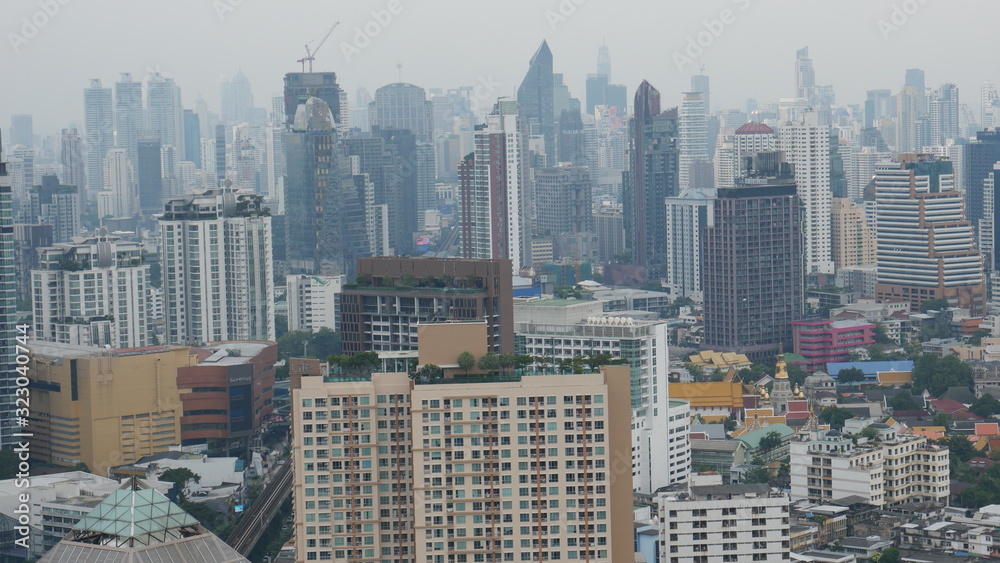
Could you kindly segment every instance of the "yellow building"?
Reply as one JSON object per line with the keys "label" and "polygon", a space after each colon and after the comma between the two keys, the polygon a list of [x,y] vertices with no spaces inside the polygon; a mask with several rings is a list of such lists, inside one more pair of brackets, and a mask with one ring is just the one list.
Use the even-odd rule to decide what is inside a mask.
{"label": "yellow building", "polygon": [[705,421],[715,421],[732,415],[742,418],[738,415],[744,407],[744,386],[738,382],[691,382],[675,383],[671,382],[668,388],[671,399],[680,399],[689,402],[691,416],[701,415]]}
{"label": "yellow building", "polygon": [[848,198],[832,198],[831,203],[831,237],[833,253],[833,258],[836,268],[840,268],[874,263],[876,259],[876,242],[873,230],[866,222],[864,210]]}
{"label": "yellow building", "polygon": [[180,422],[182,410],[177,384],[177,368],[198,363],[187,347],[149,347],[117,350],[53,343],[33,342],[32,379],[29,431],[34,433],[31,444],[32,460],[70,466],[82,461],[95,474],[105,475],[109,467],[135,462],[143,456],[167,451],[169,446],[180,444]]}
{"label": "yellow building", "polygon": [[707,370],[712,370],[717,369],[727,370],[731,367],[739,369],[745,367],[750,367],[752,363],[745,354],[740,354],[729,352],[717,352],[710,350],[705,350],[689,356],[689,363]]}

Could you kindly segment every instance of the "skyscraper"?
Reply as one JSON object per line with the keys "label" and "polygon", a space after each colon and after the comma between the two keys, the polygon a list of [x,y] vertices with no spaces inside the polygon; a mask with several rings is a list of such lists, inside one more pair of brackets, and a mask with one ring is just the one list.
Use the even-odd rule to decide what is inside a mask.
{"label": "skyscraper", "polygon": [[562,110],[557,126],[557,162],[561,164],[566,163],[578,166],[585,166],[587,163],[586,134],[584,130],[584,124],[579,110]]}
{"label": "skyscraper", "polygon": [[133,82],[131,73],[121,73],[120,80],[115,83],[115,115],[116,147],[126,149],[127,156],[134,166],[138,164],[138,136],[143,127],[144,120],[143,109],[142,82]]}
{"label": "skyscraper", "polygon": [[926,141],[927,146],[938,146],[945,145],[948,139],[958,139],[960,135],[959,118],[959,94],[958,87],[951,83],[947,83],[932,91],[928,105],[929,131],[929,137]]}
{"label": "skyscraper", "polygon": [[250,82],[240,69],[232,80],[223,80],[221,84],[221,100],[222,112],[221,116],[223,123],[233,125],[244,123],[253,123],[253,96]]}
{"label": "skyscraper", "polygon": [[[0,336],[6,342],[15,342],[18,334],[26,335],[17,328],[16,250],[14,238],[12,188],[5,162],[0,152]],[[15,395],[16,378],[20,375],[15,371],[15,346],[8,346],[0,351],[0,416],[0,448],[10,449],[17,443],[12,435],[18,427],[14,425]],[[0,147],[2,147],[2,136],[0,136]]]}
{"label": "skyscraper", "polygon": [[924,94],[923,89],[912,85],[904,85],[897,95],[897,112],[895,153],[908,153],[919,149],[922,145],[922,133],[924,110]]}
{"label": "skyscraper", "polygon": [[[1000,130],[994,129],[987,129],[977,133],[975,140],[966,144],[963,148],[963,159],[962,163],[965,207],[966,218],[971,222],[974,228],[978,228],[981,220],[985,217],[984,210],[986,204],[983,191],[983,182],[993,170],[994,165],[1000,160]],[[991,216],[995,218],[1000,217],[998,210],[995,206],[1000,202],[1000,198],[994,198],[994,208]],[[1000,255],[994,255],[990,261],[994,269],[1000,264]]]}
{"label": "skyscraper", "polygon": [[705,186],[693,185],[692,179],[695,174],[695,167],[708,161],[707,146],[707,134],[706,113],[704,101],[700,92],[686,92],[680,108],[679,124],[680,140],[679,183],[679,190],[683,191],[692,188],[703,188],[712,186]]}
{"label": "skyscraper", "polygon": [[703,299],[702,284],[702,248],[701,241],[704,229],[714,227],[714,199],[699,191],[684,192],[678,197],[665,198],[666,216],[667,253],[666,258],[666,283],[672,297],[685,297],[700,303]]}
{"label": "skyscraper", "polygon": [[373,100],[369,106],[369,124],[371,128],[378,127],[385,129],[408,129],[413,132],[419,142],[431,142],[434,138],[432,103],[427,98],[424,89],[413,84],[401,83],[392,83],[377,89]]}
{"label": "skyscraper", "polygon": [[142,244],[122,241],[101,227],[98,232],[79,243],[59,244],[39,250],[40,266],[31,273],[36,290],[33,297],[33,314],[35,338],[46,341],[78,345],[129,348],[146,346],[152,343],[150,301],[150,265],[144,263]]}
{"label": "skyscraper", "polygon": [[518,88],[517,95],[517,102],[520,107],[529,128],[529,134],[539,134],[543,136],[546,157],[551,163],[555,158],[555,120],[553,58],[547,42],[543,40],[542,44],[530,59],[528,72]]}
{"label": "skyscraper", "polygon": [[90,87],[84,90],[85,129],[87,153],[87,187],[92,193],[101,190],[105,187],[103,163],[108,151],[114,147],[114,127],[112,93],[111,88],[103,88],[99,79],[91,79]]}
{"label": "skyscraper", "polygon": [[830,126],[819,125],[819,113],[806,111],[799,121],[786,123],[779,128],[778,137],[779,149],[784,152],[786,161],[792,165],[798,197],[804,208],[803,225],[805,229],[804,251],[806,255],[805,273],[834,274],[831,253],[830,210],[832,195],[830,184]]}
{"label": "skyscraper", "polygon": [[200,169],[202,167],[201,158],[201,144],[200,121],[198,114],[193,111],[188,109],[183,109],[184,135],[185,140],[184,147],[183,160],[194,163],[196,168]]}
{"label": "skyscraper", "polygon": [[552,235],[571,233],[591,232],[593,228],[592,199],[591,195],[592,191],[587,168],[583,166],[562,165],[557,167],[538,169],[535,173],[535,190],[537,214],[537,229],[547,231]]}
{"label": "skyscraper", "polygon": [[596,73],[610,80],[611,66],[610,54],[607,45],[602,45],[598,47],[598,51]]}
{"label": "skyscraper", "polygon": [[657,279],[665,274],[666,248],[664,198],[676,196],[679,192],[680,144],[678,122],[678,113],[676,107],[660,114],[660,93],[646,81],[642,81],[635,94],[634,115],[630,123],[630,143],[628,153],[628,170],[623,175],[623,205],[627,248],[631,252],[633,264],[645,267],[647,278]]}
{"label": "skyscraper", "polygon": [[969,309],[972,316],[981,316],[985,310],[985,289],[981,255],[975,248],[971,223],[964,217],[962,195],[954,186],[952,163],[929,154],[910,154],[897,155],[898,161],[876,165],[875,194],[877,210],[877,272],[876,297],[883,299],[901,299],[909,302],[913,311],[919,310],[921,304],[932,299],[947,299],[950,305]]}
{"label": "skyscraper", "polygon": [[356,189],[350,165],[337,143],[334,119],[329,107],[322,99],[313,97],[306,100],[296,109],[294,122],[284,137],[286,158],[285,215],[291,219],[286,222],[286,258],[291,273],[325,274],[329,275],[352,274],[354,258],[368,255],[369,250],[358,248],[356,236],[364,237],[364,195]]}
{"label": "skyscraper", "polygon": [[162,209],[164,193],[163,186],[163,168],[161,158],[161,145],[159,135],[142,135],[138,140],[138,150],[136,175],[137,179],[140,210],[145,214],[158,212]]}
{"label": "skyscraper", "polygon": [[158,132],[162,145],[171,145],[177,150],[178,154],[185,154],[184,135],[184,121],[180,90],[172,78],[167,78],[158,73],[152,73],[147,84],[147,105],[149,120],[149,128]]}
{"label": "skyscraper", "polygon": [[39,186],[34,187],[31,192],[31,215],[32,223],[51,225],[53,242],[60,243],[68,243],[72,237],[80,234],[81,224],[80,215],[83,207],[77,187],[72,185],[61,185],[56,175],[43,175]]}
{"label": "skyscraper", "polygon": [[815,73],[812,60],[809,56],[808,46],[796,51],[795,71],[796,83],[796,98],[802,99],[806,100],[810,104],[814,102],[816,97],[816,88]]}
{"label": "skyscraper", "polygon": [[711,114],[710,95],[710,80],[708,75],[701,74],[691,76],[691,92],[696,92],[701,93],[706,114]]}
{"label": "skyscraper", "polygon": [[237,192],[226,188],[216,188],[167,200],[164,215],[159,217],[161,237],[161,255],[166,343],[174,344],[205,343],[226,340],[275,340],[271,220],[268,210],[262,207],[262,196]]}
{"label": "skyscraper", "polygon": [[[137,214],[139,210],[139,204],[133,164],[127,158],[126,148],[117,148],[109,150],[104,162],[105,190],[99,193],[99,217],[130,218]],[[107,202],[103,209],[101,204],[102,200]]]}
{"label": "skyscraper", "polygon": [[82,140],[75,128],[61,130],[60,159],[63,169],[60,179],[64,185],[76,186],[81,194],[86,186],[83,145]]}
{"label": "skyscraper", "polygon": [[30,114],[15,114],[11,116],[11,124],[9,140],[12,145],[19,145],[27,147],[34,147],[33,116]]}
{"label": "skyscraper", "polygon": [[460,169],[460,220],[462,256],[471,259],[510,259],[515,273],[530,263],[529,198],[527,160],[526,125],[518,103],[509,99],[499,99],[485,126],[476,130],[474,134],[475,148],[472,161]]}
{"label": "skyscraper", "polygon": [[719,189],[714,205],[714,221],[702,233],[702,284],[704,295],[705,347],[747,354],[754,362],[774,357],[781,344],[790,345],[792,341],[791,321],[798,320],[803,314],[804,253],[801,229],[803,212],[796,190],[793,171],[778,152],[757,154],[747,176],[737,180],[736,187]]}
{"label": "skyscraper", "polygon": [[833,198],[831,208],[831,236],[833,252],[833,260],[838,271],[842,268],[875,263],[876,257],[875,234],[868,224],[864,209],[852,200],[845,198]]}
{"label": "skyscraper", "polygon": [[587,76],[586,87],[586,112],[592,115],[596,106],[616,107],[623,115],[627,109],[627,95],[625,86],[618,84],[610,84],[607,76],[602,74],[593,74]]}
{"label": "skyscraper", "polygon": [[332,72],[316,72],[314,73],[287,73],[284,78],[284,108],[285,124],[290,127],[294,121],[297,109],[301,102],[300,98],[317,97],[324,101],[332,115],[335,125],[341,125],[342,105],[346,107],[346,99],[342,99],[342,91],[337,82],[336,74]]}

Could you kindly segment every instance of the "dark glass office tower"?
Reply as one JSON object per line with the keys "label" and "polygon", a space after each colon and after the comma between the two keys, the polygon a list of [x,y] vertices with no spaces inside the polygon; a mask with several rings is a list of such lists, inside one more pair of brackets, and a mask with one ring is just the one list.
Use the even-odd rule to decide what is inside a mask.
{"label": "dark glass office tower", "polygon": [[767,152],[752,158],[752,173],[736,179],[736,187],[719,189],[714,205],[714,226],[705,226],[702,238],[702,279],[704,295],[705,348],[743,353],[755,362],[773,358],[782,342],[788,347],[792,341],[791,322],[800,319],[803,313],[803,280],[804,274],[801,202],[797,196],[792,166],[784,162],[782,152]]}
{"label": "dark glass office tower", "polygon": [[161,152],[161,144],[159,135],[144,135],[138,137],[138,153],[137,174],[140,208],[143,214],[160,212],[163,207],[163,195]]}
{"label": "dark glass office tower", "polygon": [[636,92],[634,104],[634,116],[630,123],[629,168],[623,175],[623,203],[627,244],[632,256],[632,264],[646,267],[646,276],[653,281],[665,275],[666,243],[666,223],[664,197],[676,197],[679,191],[679,138],[678,113],[676,108],[660,113],[660,93],[644,80]]}
{"label": "dark glass office tower", "polygon": [[335,124],[340,124],[341,102],[341,90],[337,82],[336,74],[332,72],[317,72],[313,73],[287,73],[284,78],[284,99],[286,122],[286,126],[292,125],[301,98],[316,97],[324,101],[329,108]]}
{"label": "dark glass office tower", "polygon": [[183,160],[189,161],[194,163],[197,169],[201,169],[201,146],[200,119],[198,114],[186,108],[183,112],[184,134],[185,139]]}
{"label": "dark glass office tower", "polygon": [[517,92],[517,101],[529,125],[532,134],[540,134],[544,136],[546,157],[549,163],[554,163],[556,154],[555,148],[554,82],[552,54],[545,40],[529,61],[529,69]]}

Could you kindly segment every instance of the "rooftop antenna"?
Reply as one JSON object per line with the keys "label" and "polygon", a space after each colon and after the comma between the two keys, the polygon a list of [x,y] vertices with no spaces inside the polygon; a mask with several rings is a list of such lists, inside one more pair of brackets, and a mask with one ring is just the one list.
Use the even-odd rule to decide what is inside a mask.
{"label": "rooftop antenna", "polygon": [[296,61],[302,64],[302,72],[306,73],[306,62],[309,62],[309,72],[313,73],[313,62],[315,58],[314,55],[323,45],[340,22],[338,20],[329,30],[319,42],[315,49],[310,49],[311,42],[305,45],[306,56],[303,58]]}

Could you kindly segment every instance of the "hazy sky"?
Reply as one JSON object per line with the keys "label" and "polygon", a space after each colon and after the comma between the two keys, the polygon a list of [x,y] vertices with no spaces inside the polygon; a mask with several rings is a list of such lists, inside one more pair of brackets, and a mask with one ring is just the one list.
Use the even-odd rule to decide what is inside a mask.
{"label": "hazy sky", "polygon": [[[906,67],[924,68],[928,87],[955,81],[961,96],[979,118],[979,87],[983,80],[1000,81],[1000,50],[994,48],[996,1],[987,0],[704,0],[684,2],[661,0],[0,0],[0,127],[8,127],[10,113],[33,113],[36,134],[51,134],[73,122],[82,123],[82,90],[91,78],[100,78],[110,87],[125,70],[140,78],[155,69],[177,80],[185,107],[192,108],[199,93],[216,113],[220,109],[219,81],[241,69],[253,84],[256,106],[267,107],[270,96],[280,93],[283,73],[298,70],[304,44],[322,36],[334,21],[342,22],[316,57],[315,70],[335,70],[353,105],[358,86],[371,90],[399,79],[397,64],[402,64],[402,80],[428,88],[447,88],[484,83],[493,88],[491,98],[514,93],[539,42],[547,38],[553,52],[555,71],[563,73],[572,93],[583,101],[585,75],[595,72],[596,48],[605,41],[612,55],[612,82],[627,84],[630,98],[641,79],[647,79],[662,92],[665,106],[678,104],[699,64],[692,63],[679,70],[676,60],[701,33],[702,61],[711,77],[712,108],[741,107],[748,96],[765,103],[794,95],[794,50],[809,45],[818,84],[834,84],[838,104],[859,103],[867,89],[900,87]],[[388,23],[379,24],[372,11],[390,15]],[[22,18],[44,24],[33,30]],[[355,38],[367,28],[377,34]]]}

